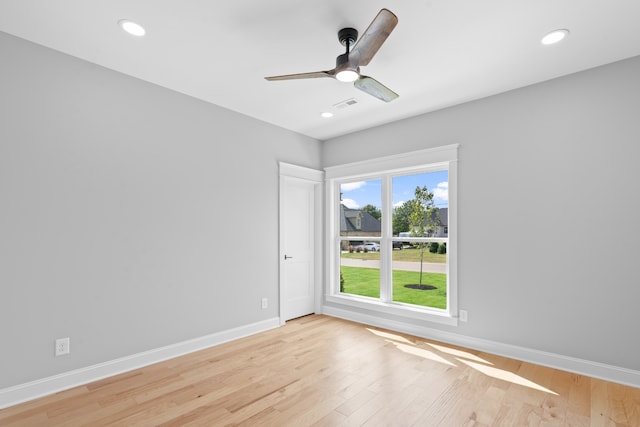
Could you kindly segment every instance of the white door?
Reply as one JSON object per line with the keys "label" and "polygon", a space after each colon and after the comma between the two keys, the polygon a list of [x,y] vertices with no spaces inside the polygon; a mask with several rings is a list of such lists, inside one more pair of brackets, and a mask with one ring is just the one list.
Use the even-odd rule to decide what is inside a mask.
{"label": "white door", "polygon": [[319,183],[304,179],[281,175],[280,180],[280,263],[281,321],[285,321],[315,312],[315,271],[314,267],[315,259],[315,211],[316,189]]}

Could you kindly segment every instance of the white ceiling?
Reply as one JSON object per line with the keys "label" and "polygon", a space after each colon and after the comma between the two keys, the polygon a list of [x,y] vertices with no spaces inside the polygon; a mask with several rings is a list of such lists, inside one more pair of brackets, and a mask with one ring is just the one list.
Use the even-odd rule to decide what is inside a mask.
{"label": "white ceiling", "polygon": [[[288,129],[321,140],[476,99],[634,56],[640,55],[640,0],[400,0],[383,2],[376,0],[327,0],[311,2],[290,0],[239,0],[227,1],[191,0],[4,0],[0,1],[0,30],[51,48]],[[332,69],[343,48],[337,40],[338,29],[351,26],[363,32],[380,9],[386,6],[400,18],[397,26],[371,63],[361,70],[400,94],[400,98],[387,104],[335,79],[319,79],[267,82],[265,76]],[[137,21],[147,29],[147,36],[139,38],[124,33],[116,23],[123,18]],[[539,41],[544,34],[558,28],[569,28],[570,36],[559,45],[543,46]],[[359,103],[341,110],[332,106],[353,97]],[[330,120],[319,117],[324,110],[336,113]]]}

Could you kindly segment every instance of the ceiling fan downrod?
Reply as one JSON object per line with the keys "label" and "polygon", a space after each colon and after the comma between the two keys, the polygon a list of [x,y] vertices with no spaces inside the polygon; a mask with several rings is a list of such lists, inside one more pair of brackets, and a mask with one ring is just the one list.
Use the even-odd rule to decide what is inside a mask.
{"label": "ceiling fan downrod", "polygon": [[355,42],[357,40],[358,34],[357,30],[353,28],[343,28],[338,33],[338,38],[341,44],[343,44],[346,48],[346,52],[338,56],[336,59],[335,75],[337,80],[344,82],[352,82],[356,80],[360,77],[360,71],[358,66],[353,66],[349,61],[350,48]]}

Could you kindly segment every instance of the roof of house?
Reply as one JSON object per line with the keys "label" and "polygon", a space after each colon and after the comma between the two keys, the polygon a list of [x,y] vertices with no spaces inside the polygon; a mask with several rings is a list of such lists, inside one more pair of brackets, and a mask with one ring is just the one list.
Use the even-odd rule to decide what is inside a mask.
{"label": "roof of house", "polygon": [[[367,212],[362,210],[348,208],[341,203],[340,231],[353,232],[381,232],[381,222]],[[448,226],[448,208],[439,208],[438,213],[440,221],[440,226],[444,227]],[[360,229],[357,228],[357,217],[360,216],[361,220]]]}
{"label": "roof of house", "polygon": [[[340,231],[353,232],[381,232],[381,222],[367,212],[361,210],[348,208],[341,203]],[[360,228],[357,228],[357,217],[360,216]]]}
{"label": "roof of house", "polygon": [[448,208],[438,208],[438,213],[440,222],[439,225],[442,226],[448,226]]}
{"label": "roof of house", "polygon": [[[438,208],[439,224],[440,227],[447,227],[448,225],[448,208]],[[426,226],[427,221],[426,220],[424,226]],[[434,215],[435,217],[435,212]]]}

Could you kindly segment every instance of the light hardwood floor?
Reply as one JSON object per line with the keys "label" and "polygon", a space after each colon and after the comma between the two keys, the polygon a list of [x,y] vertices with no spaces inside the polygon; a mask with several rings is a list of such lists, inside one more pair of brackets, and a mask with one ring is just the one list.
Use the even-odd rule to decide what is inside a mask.
{"label": "light hardwood floor", "polygon": [[1,426],[222,426],[231,425],[254,426],[574,426],[640,426],[640,390],[582,376],[324,316],[313,315],[291,321],[280,328],[123,374],[0,411]]}

